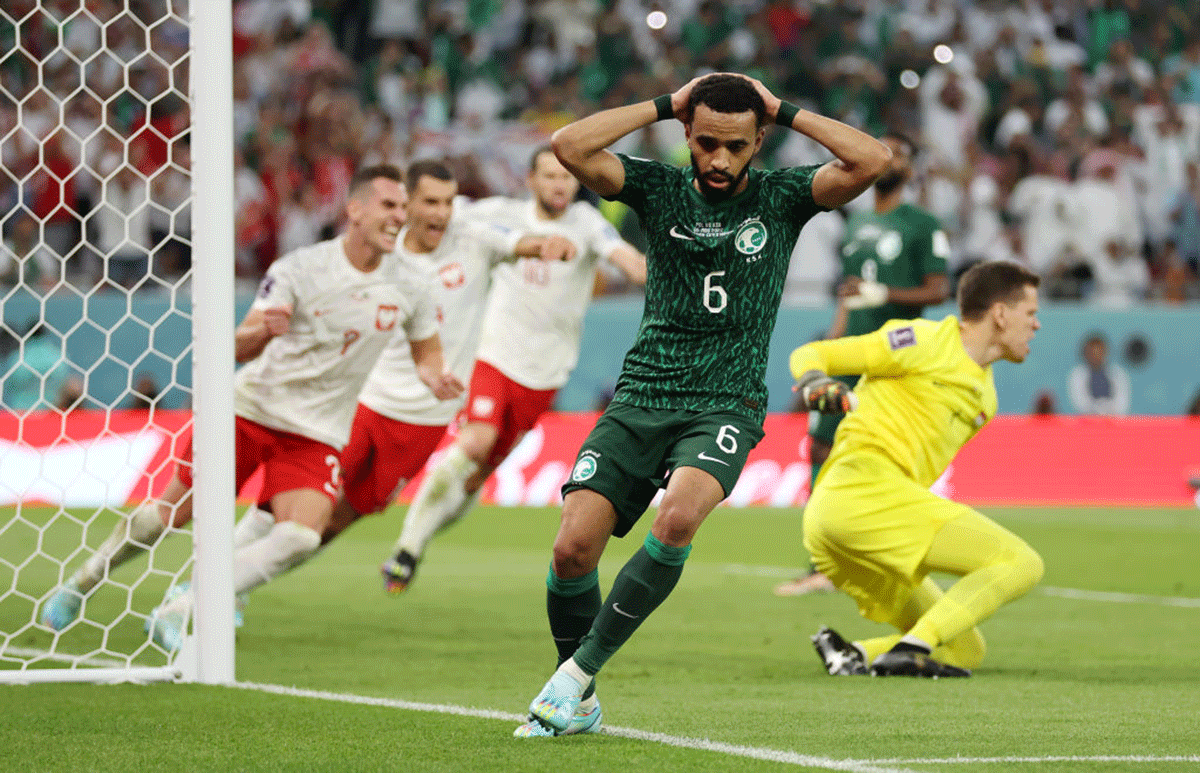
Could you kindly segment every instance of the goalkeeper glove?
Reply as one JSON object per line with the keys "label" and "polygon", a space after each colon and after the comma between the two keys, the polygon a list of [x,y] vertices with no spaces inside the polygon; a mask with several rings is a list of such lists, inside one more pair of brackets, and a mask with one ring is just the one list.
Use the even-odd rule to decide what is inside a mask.
{"label": "goalkeeper glove", "polygon": [[856,294],[845,297],[843,301],[845,307],[849,310],[856,310],[881,306],[887,302],[888,294],[888,289],[886,285],[875,281],[864,281],[859,283]]}
{"label": "goalkeeper glove", "polygon": [[846,384],[831,378],[826,374],[818,370],[809,370],[800,376],[795,387],[800,393],[806,407],[810,410],[825,414],[833,414],[846,413],[855,409],[858,403],[856,395]]}

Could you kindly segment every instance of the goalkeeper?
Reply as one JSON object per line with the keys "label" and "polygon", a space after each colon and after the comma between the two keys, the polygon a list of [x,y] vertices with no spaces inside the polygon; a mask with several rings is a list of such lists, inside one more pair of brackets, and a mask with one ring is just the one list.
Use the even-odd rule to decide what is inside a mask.
{"label": "goalkeeper", "polygon": [[[807,408],[829,414],[849,410],[804,513],[804,544],[818,569],[856,601],[863,617],[894,626],[900,633],[848,643],[830,628],[822,628],[811,640],[830,675],[864,674],[933,677],[966,676],[984,657],[984,642],[976,626],[1004,604],[1025,595],[1043,576],[1042,558],[1023,540],[972,509],[934,495],[929,489],[960,449],[998,410],[991,365],[999,359],[1022,363],[1038,327],[1037,276],[1018,264],[999,261],[979,264],[963,275],[958,292],[959,318],[950,315],[943,320],[892,320],[875,333],[807,344],[793,351],[789,364]],[[937,570],[962,577],[944,593],[928,575]],[[855,392],[830,376],[863,375]]]}
{"label": "goalkeeper", "polygon": [[[850,216],[840,251],[843,279],[838,288],[839,306],[827,338],[871,333],[891,319],[912,319],[920,317],[925,307],[946,301],[948,293],[947,265],[949,242],[937,219],[927,212],[905,201],[905,187],[912,175],[916,146],[908,137],[890,131],[879,139],[892,150],[892,159],[886,172],[874,182],[874,208]],[[809,426],[809,453],[812,485],[830,452],[841,414],[821,414]],[[827,578],[815,570],[775,587],[776,596],[793,596],[833,589]],[[842,379],[853,389],[857,377]]]}

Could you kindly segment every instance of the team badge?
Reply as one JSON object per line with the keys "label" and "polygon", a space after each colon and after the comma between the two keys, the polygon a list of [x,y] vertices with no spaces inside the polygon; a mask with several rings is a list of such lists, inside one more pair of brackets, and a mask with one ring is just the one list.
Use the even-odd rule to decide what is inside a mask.
{"label": "team badge", "polygon": [[389,304],[380,304],[377,309],[377,313],[375,323],[377,330],[384,331],[392,330],[396,323],[398,315],[398,306]]}
{"label": "team badge", "polygon": [[597,463],[595,458],[590,455],[585,455],[580,458],[575,465],[571,475],[572,482],[583,482],[593,477],[597,469]]}
{"label": "team badge", "polygon": [[895,261],[902,251],[903,243],[901,235],[897,231],[889,230],[880,237],[876,244],[876,252],[881,261],[887,265]]}
{"label": "team badge", "polygon": [[734,237],[734,243],[737,250],[744,255],[756,255],[764,248],[768,235],[766,227],[760,220],[754,219],[741,224]]}
{"label": "team badge", "polygon": [[455,289],[464,285],[466,280],[466,275],[462,266],[457,261],[443,267],[438,271],[443,284],[446,289]]}

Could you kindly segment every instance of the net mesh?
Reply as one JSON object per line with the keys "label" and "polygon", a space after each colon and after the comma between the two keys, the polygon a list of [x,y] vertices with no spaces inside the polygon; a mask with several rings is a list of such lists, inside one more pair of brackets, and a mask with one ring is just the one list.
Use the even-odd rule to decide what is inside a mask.
{"label": "net mesh", "polygon": [[190,423],[191,339],[190,280],[189,7],[179,0],[5,0],[0,6],[0,327],[0,616],[0,675],[23,669],[166,665],[170,655],[152,642],[144,629],[149,612],[190,563],[190,540],[159,540],[146,555],[115,569],[84,600],[77,620],[59,632],[40,622],[47,601],[136,501],[161,490],[171,475],[175,445]]}

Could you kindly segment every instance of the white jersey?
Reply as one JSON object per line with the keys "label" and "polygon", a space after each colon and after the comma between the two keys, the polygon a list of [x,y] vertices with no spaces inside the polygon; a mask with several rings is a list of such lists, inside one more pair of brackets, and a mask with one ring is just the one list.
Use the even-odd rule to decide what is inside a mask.
{"label": "white jersey", "polygon": [[265,309],[289,305],[292,311],[289,333],[271,339],[261,354],[239,370],[235,377],[235,410],[237,415],[272,428],[302,435],[341,449],[347,443],[359,391],[383,349],[392,338],[423,340],[439,332],[426,265],[394,253],[384,256],[380,265],[369,274],[356,269],[345,255],[341,237],[291,252],[270,265],[251,309]]}
{"label": "white jersey", "polygon": [[[411,253],[404,249],[403,242],[407,229],[400,234],[398,251],[414,262],[424,263],[433,277],[432,292],[440,325],[439,332],[447,368],[465,384],[469,381],[479,341],[493,267],[502,260],[512,257],[516,244],[524,234],[466,220],[456,215],[451,221],[436,250],[429,254]],[[419,378],[407,341],[397,337],[386,347],[359,396],[359,401],[376,412],[398,421],[422,425],[448,425],[466,401],[466,394],[451,400],[439,400]]]}
{"label": "white jersey", "polygon": [[495,197],[479,201],[469,209],[470,217],[491,222],[535,236],[562,235],[575,244],[577,256],[569,262],[548,262],[526,257],[494,269],[492,296],[488,305],[478,357],[518,383],[530,389],[556,389],[565,384],[578,359],[584,314],[592,296],[599,259],[607,257],[624,243],[614,227],[589,203],[573,202],[560,217],[553,220],[538,219],[534,201]]}

